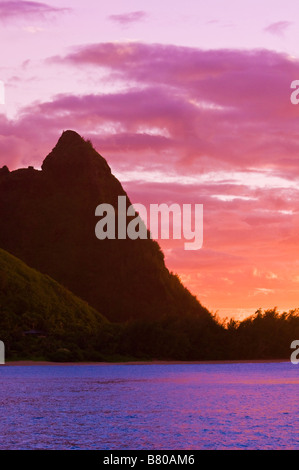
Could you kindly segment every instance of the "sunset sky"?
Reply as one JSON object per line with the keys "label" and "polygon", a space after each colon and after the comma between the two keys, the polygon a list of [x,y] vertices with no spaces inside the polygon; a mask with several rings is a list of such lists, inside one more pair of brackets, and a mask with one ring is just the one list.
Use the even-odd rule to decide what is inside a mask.
{"label": "sunset sky", "polygon": [[168,268],[175,272],[204,305],[222,317],[245,317],[259,308],[277,307],[281,310],[299,307],[299,107],[290,103],[291,82],[299,79],[299,25],[297,0],[228,0],[146,1],[50,0],[46,3],[29,1],[0,1],[0,32],[1,50],[0,77],[5,87],[5,104],[0,105],[0,164],[8,166],[10,170],[30,165],[40,168],[42,161],[55,144],[63,130],[72,129],[92,141],[96,149],[108,162],[113,172],[122,183],[133,203],[196,203],[204,205],[204,246],[199,251],[184,251],[184,241],[160,241]]}

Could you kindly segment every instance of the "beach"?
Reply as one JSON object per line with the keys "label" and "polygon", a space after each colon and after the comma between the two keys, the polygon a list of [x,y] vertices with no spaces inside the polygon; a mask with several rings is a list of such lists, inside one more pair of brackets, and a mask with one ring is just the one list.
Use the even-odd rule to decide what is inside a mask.
{"label": "beach", "polygon": [[126,365],[177,365],[216,364],[225,364],[268,363],[272,363],[289,362],[289,359],[262,359],[258,360],[255,359],[251,360],[224,360],[202,361],[160,361],[156,360],[150,361],[140,361],[118,362],[62,362],[40,361],[25,360],[15,361],[7,361],[3,366],[70,366],[76,366],[95,365],[97,366]]}

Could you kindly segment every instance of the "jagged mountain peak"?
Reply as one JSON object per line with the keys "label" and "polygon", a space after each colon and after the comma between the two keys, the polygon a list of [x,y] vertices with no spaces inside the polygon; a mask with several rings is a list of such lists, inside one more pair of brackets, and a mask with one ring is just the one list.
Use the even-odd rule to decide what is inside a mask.
{"label": "jagged mountain peak", "polygon": [[98,221],[95,211],[99,204],[111,204],[117,209],[119,195],[125,196],[129,205],[130,201],[120,182],[113,175],[105,159],[95,150],[90,142],[85,140],[76,132],[68,130],[63,133],[55,146],[43,162],[42,171],[32,170],[19,170],[9,173],[7,169],[2,170],[6,176],[0,178],[0,219],[6,222],[0,227],[0,247],[21,259],[28,265],[53,278],[113,321],[126,321],[132,318],[158,318],[169,314],[184,315],[193,313],[211,315],[165,266],[163,254],[157,242],[151,239],[109,238],[99,240],[95,234],[95,228]]}
{"label": "jagged mountain peak", "polygon": [[65,173],[81,177],[87,173],[91,174],[92,173],[97,176],[111,175],[111,169],[106,161],[93,147],[91,141],[86,140],[73,130],[68,130],[63,132],[56,145],[45,159],[42,165],[42,170],[46,172],[65,175]]}
{"label": "jagged mountain peak", "polygon": [[77,143],[85,142],[85,141],[80,135],[80,134],[75,131],[71,130],[65,130],[67,131],[63,131],[61,136],[58,141],[58,144],[61,145],[66,145],[72,143]]}

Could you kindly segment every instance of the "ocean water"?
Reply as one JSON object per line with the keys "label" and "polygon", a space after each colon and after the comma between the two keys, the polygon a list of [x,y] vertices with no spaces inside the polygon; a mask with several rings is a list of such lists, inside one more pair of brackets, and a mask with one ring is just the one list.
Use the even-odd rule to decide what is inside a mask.
{"label": "ocean water", "polygon": [[244,449],[299,449],[299,367],[288,362],[276,363],[203,364],[165,365],[118,365],[0,366],[0,449],[89,449],[108,450],[143,449],[147,450]]}

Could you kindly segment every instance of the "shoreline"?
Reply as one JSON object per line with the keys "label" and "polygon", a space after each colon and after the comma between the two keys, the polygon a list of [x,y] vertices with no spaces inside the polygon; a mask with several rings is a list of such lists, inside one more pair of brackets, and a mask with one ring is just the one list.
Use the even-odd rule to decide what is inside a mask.
{"label": "shoreline", "polygon": [[148,361],[140,361],[118,362],[62,362],[40,361],[25,360],[23,361],[9,361],[1,365],[6,366],[111,366],[120,365],[124,366],[137,365],[191,365],[228,364],[235,364],[258,363],[274,363],[289,362],[289,359],[261,359],[259,360],[256,359],[252,360],[228,360],[194,361],[160,361],[156,360]]}

